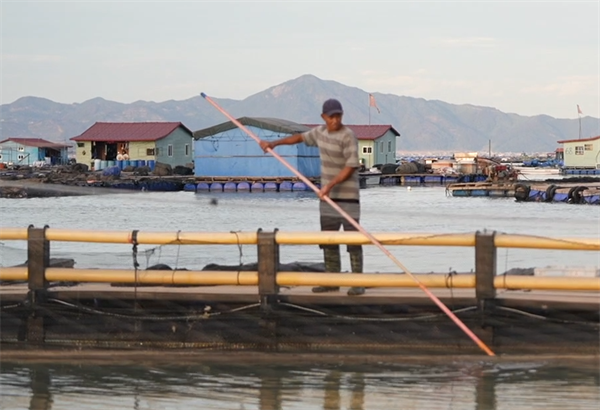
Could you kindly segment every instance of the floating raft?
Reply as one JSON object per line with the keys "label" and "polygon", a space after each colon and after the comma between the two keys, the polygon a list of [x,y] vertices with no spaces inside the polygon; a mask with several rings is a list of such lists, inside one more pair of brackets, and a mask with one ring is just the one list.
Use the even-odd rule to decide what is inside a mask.
{"label": "floating raft", "polygon": [[491,182],[477,183],[460,183],[448,185],[447,190],[453,197],[514,197],[517,201],[530,202],[560,202],[576,204],[592,204],[596,205],[600,204],[600,181],[591,183],[555,183],[543,182],[533,183],[513,182],[495,183]]}
{"label": "floating raft", "polygon": [[561,172],[562,175],[600,175],[600,169],[562,169]]}

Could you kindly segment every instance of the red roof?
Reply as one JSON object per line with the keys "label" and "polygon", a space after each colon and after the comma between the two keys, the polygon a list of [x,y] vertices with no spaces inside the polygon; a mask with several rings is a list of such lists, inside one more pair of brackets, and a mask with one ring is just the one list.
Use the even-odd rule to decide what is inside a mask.
{"label": "red roof", "polygon": [[97,122],[80,135],[72,138],[73,141],[96,141],[113,142],[120,141],[124,142],[137,141],[155,141],[166,137],[180,126],[192,136],[192,132],[180,122],[144,122],[122,123],[113,123]]}
{"label": "red roof", "polygon": [[587,138],[583,139],[577,139],[565,140],[557,141],[558,143],[562,143],[579,142],[584,142],[591,141],[595,140],[600,139],[600,136],[596,136],[596,137]]}
{"label": "red roof", "polygon": [[25,146],[43,148],[67,148],[71,145],[60,144],[38,138],[9,138],[0,142],[0,144],[10,141]]}
{"label": "red roof", "polygon": [[[385,134],[391,129],[398,137],[401,134],[390,125],[352,125],[344,124],[354,132],[358,140],[374,140],[381,137]],[[313,128],[322,124],[304,124],[307,126]]]}

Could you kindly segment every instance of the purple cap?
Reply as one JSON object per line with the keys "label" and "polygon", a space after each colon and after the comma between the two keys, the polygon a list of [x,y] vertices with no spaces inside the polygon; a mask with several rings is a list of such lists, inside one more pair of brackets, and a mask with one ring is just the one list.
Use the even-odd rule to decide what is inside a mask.
{"label": "purple cap", "polygon": [[322,113],[328,116],[331,116],[335,114],[343,114],[343,111],[341,103],[338,100],[334,99],[328,99],[328,100],[324,102],[323,107]]}

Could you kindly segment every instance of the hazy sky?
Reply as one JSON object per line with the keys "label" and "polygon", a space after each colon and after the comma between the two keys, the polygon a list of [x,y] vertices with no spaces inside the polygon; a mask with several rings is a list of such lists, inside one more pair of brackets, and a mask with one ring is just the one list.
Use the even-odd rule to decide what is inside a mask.
{"label": "hazy sky", "polygon": [[304,74],[311,74],[368,91],[494,107],[502,111],[526,115],[546,114],[562,118],[577,118],[577,103],[585,115],[600,117],[600,1],[470,1],[320,2],[296,1],[259,2],[41,1],[3,1],[1,5],[2,27],[1,103],[10,103],[23,96],[37,96],[64,103],[82,102],[97,96],[119,102],[181,100],[196,96],[202,91],[214,97],[241,99]]}

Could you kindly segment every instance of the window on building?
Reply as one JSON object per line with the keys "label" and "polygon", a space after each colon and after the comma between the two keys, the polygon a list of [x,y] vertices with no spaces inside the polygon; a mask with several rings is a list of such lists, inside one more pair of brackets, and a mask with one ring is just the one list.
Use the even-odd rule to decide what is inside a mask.
{"label": "window on building", "polygon": [[372,147],[368,146],[364,146],[362,149],[363,154],[371,154],[372,152]]}
{"label": "window on building", "polygon": [[2,154],[0,154],[0,160],[2,160]]}
{"label": "window on building", "polygon": [[585,144],[584,146],[584,150],[587,151],[592,151],[593,149],[593,144]]}
{"label": "window on building", "polygon": [[78,142],[77,145],[77,147],[82,148],[85,146],[85,143],[82,142]]}
{"label": "window on building", "polygon": [[26,157],[22,154],[19,154],[17,157],[18,160],[22,160]]}
{"label": "window on building", "polygon": [[174,156],[173,155],[173,147],[172,145],[168,145],[167,150],[167,155],[170,157]]}
{"label": "window on building", "polygon": [[392,141],[388,141],[388,152],[392,152]]}
{"label": "window on building", "polygon": [[149,156],[154,156],[155,154],[155,149],[153,148],[150,148],[146,149],[146,155]]}
{"label": "window on building", "polygon": [[18,151],[20,152],[24,152],[24,147],[20,146],[22,147],[18,147]]}
{"label": "window on building", "polygon": [[384,143],[382,142],[379,143],[380,149],[380,153],[383,153],[384,151]]}
{"label": "window on building", "polygon": [[576,146],[575,149],[575,155],[584,155],[584,147],[582,146]]}
{"label": "window on building", "polygon": [[185,156],[189,156],[190,154],[190,148],[189,144],[185,144]]}

